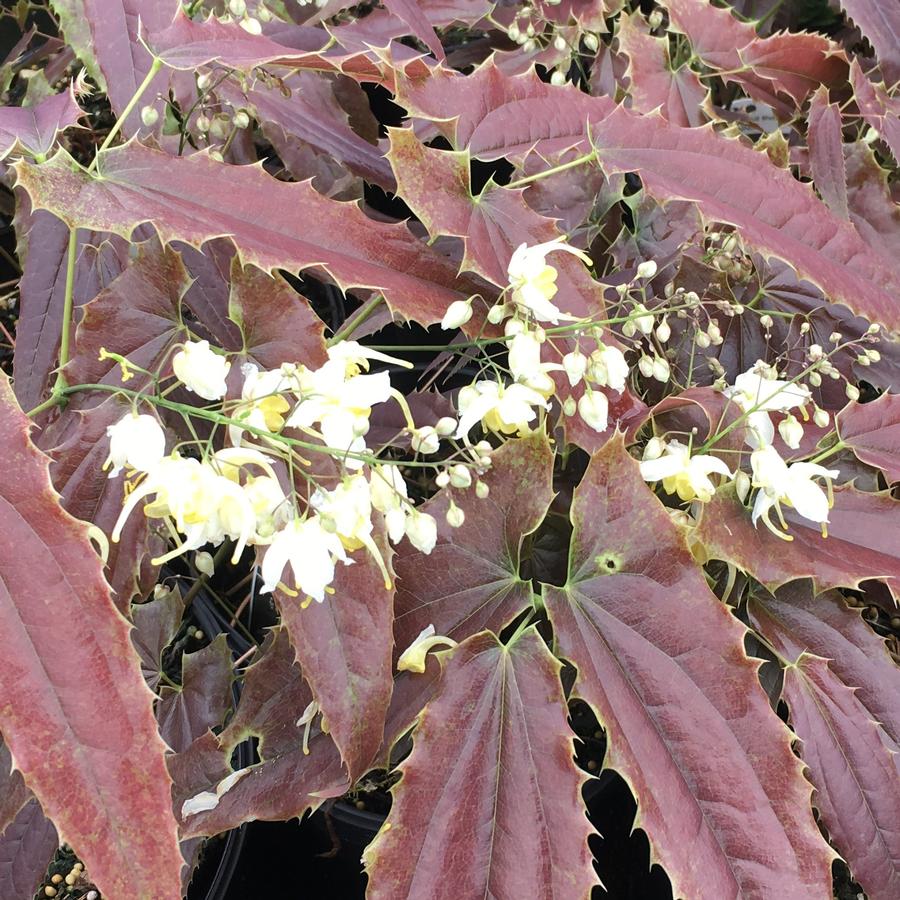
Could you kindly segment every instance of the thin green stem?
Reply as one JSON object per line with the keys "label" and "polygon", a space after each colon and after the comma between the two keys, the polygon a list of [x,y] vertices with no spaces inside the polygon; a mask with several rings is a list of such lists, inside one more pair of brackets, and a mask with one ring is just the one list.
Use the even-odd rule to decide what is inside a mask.
{"label": "thin green stem", "polygon": [[101,154],[109,147],[120,131],[125,122],[156,75],[163,66],[163,61],[155,56],[147,74],[123,110],[121,115],[117,120],[101,145],[87,171],[92,172],[96,169]]}
{"label": "thin green stem", "polygon": [[371,298],[343,323],[343,324],[327,342],[327,346],[332,346],[342,340],[348,339],[360,325],[367,321],[384,300],[383,294],[377,294]]}
{"label": "thin green stem", "polygon": [[563,163],[545,170],[509,183],[505,187],[511,189],[515,189],[530,184],[534,182],[571,169],[580,166],[597,158],[597,150],[592,151],[574,159],[566,163]]}
{"label": "thin green stem", "polygon": [[838,440],[835,444],[807,461],[811,463],[819,463],[845,449],[848,445],[841,440]]}
{"label": "thin green stem", "polygon": [[67,386],[67,380],[63,370],[69,361],[71,330],[73,311],[74,279],[77,250],[77,226],[71,226],[70,230],[67,254],[66,277],[60,339],[59,362],[59,369],[53,389],[53,397]]}

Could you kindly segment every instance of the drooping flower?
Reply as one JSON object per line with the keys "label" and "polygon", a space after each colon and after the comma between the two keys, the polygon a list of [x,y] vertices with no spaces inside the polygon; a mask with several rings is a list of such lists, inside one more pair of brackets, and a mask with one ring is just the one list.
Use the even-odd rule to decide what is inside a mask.
{"label": "drooping flower", "polygon": [[212,350],[207,339],[198,342],[187,341],[179,352],[172,358],[172,364],[175,375],[190,390],[204,399],[213,401],[222,399],[227,392],[226,377],[231,365],[225,358]]}
{"label": "drooping flower", "polygon": [[715,492],[716,486],[709,476],[716,473],[730,479],[733,474],[722,460],[714,456],[706,454],[691,455],[689,447],[674,440],[666,443],[662,455],[652,458],[646,458],[640,462],[640,473],[646,481],[661,481],[667,493],[676,493],[682,501],[690,501],[696,498],[707,503]]}
{"label": "drooping flower", "polygon": [[129,412],[113,425],[107,427],[106,431],[110,444],[110,451],[103,469],[112,466],[108,478],[116,477],[126,465],[135,470],[144,472],[148,471],[162,459],[165,453],[165,434],[156,419],[151,415]]}
{"label": "drooping flower", "polygon": [[435,626],[431,624],[421,631],[412,643],[400,655],[397,664],[397,671],[409,671],[420,675],[425,672],[428,652],[436,646],[443,645],[451,648],[457,646],[457,642],[450,638],[435,634]]}
{"label": "drooping flower", "polygon": [[621,350],[616,347],[600,343],[590,356],[587,372],[587,377],[593,382],[601,386],[607,386],[619,393],[624,390],[629,372],[628,364]]}
{"label": "drooping flower", "polygon": [[459,423],[455,437],[459,439],[467,436],[472,427],[480,421],[487,428],[498,433],[509,434],[515,433],[524,434],[530,431],[529,425],[537,416],[535,408],[546,409],[550,406],[542,394],[522,384],[503,385],[499,382],[486,380],[473,383],[461,389],[458,399]]}
{"label": "drooping flower", "polygon": [[548,372],[561,369],[558,363],[546,363],[541,361],[541,343],[532,331],[524,331],[514,335],[508,346],[508,365],[514,380],[538,392],[545,398],[549,398],[555,391],[555,385]]}
{"label": "drooping flower", "polygon": [[443,330],[450,330],[458,328],[467,323],[472,317],[473,313],[472,302],[472,297],[467,300],[458,300],[451,303],[448,307],[441,321],[440,325]]}
{"label": "drooping flower", "polygon": [[513,302],[521,309],[526,310],[537,320],[557,324],[561,318],[572,319],[551,302],[559,289],[556,283],[558,271],[545,260],[551,252],[560,251],[570,253],[590,266],[591,260],[585,253],[569,245],[560,237],[551,241],[532,246],[523,243],[513,253],[508,266],[508,275]]}
{"label": "drooping flower", "polygon": [[282,580],[286,566],[290,565],[297,590],[320,603],[324,601],[326,590],[334,579],[336,562],[351,563],[338,536],[324,528],[318,516],[312,516],[303,520],[294,519],[276,533],[266,551],[261,564],[261,572],[263,580],[262,592],[272,592]]}
{"label": "drooping flower", "polygon": [[795,407],[803,408],[811,398],[810,391],[805,385],[777,379],[769,366],[760,359],[753,367],[736,378],[734,385],[726,388],[723,393],[737,404],[744,413],[749,413],[746,420],[748,428],[747,442],[751,447],[758,448],[772,443],[774,436],[774,428],[769,412],[786,412]]}
{"label": "drooping flower", "polygon": [[407,519],[406,526],[406,535],[415,548],[426,555],[430,555],[436,545],[437,537],[437,523],[434,517],[426,513],[413,509]]}
{"label": "drooping flower", "polygon": [[[290,410],[291,404],[284,395],[287,391],[300,389],[300,379],[298,367],[292,366],[269,371],[261,370],[253,363],[245,363],[241,368],[244,380],[242,387],[242,402],[231,412],[231,417],[253,428],[271,432],[275,434],[279,433],[285,424],[285,414]],[[229,439],[234,446],[239,445],[244,431],[239,425],[229,425]]]}
{"label": "drooping flower", "polygon": [[608,398],[601,392],[587,389],[578,401],[577,408],[579,414],[588,426],[598,432],[604,432],[608,426]]}
{"label": "drooping flower", "polygon": [[[793,540],[792,536],[777,529],[768,517],[773,506],[778,515],[782,528],[787,532],[787,526],[781,508],[782,502],[793,508],[803,517],[821,525],[823,536],[827,536],[828,509],[833,505],[832,482],[839,474],[839,470],[829,470],[820,465],[806,462],[799,462],[787,465],[772,445],[768,445],[754,451],[751,455],[751,464],[753,475],[753,486],[759,488],[753,507],[752,520],[755,526],[761,517],[767,527],[777,536],[785,540]],[[814,478],[825,478],[826,490],[815,482]]]}

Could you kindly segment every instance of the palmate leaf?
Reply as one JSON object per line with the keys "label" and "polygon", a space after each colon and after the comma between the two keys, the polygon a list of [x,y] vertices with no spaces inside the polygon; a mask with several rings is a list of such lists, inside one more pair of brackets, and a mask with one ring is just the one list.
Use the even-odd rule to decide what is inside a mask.
{"label": "palmate leaf", "polygon": [[574,766],[572,738],[566,723],[567,710],[559,679],[560,666],[532,626],[505,647],[492,632],[480,632],[459,645],[444,663],[439,692],[423,713],[415,732],[413,753],[399,766],[403,778],[393,790],[393,806],[384,827],[363,856],[369,878],[369,898],[430,900],[471,897],[587,898],[595,879],[587,843],[591,829],[583,810],[580,790],[587,777]]}
{"label": "palmate leaf", "polygon": [[835,417],[840,439],[863,461],[882,470],[890,484],[900,480],[900,395],[885,393],[874,401],[864,404],[851,402]]}
{"label": "palmate leaf", "polygon": [[884,87],[875,84],[867,78],[857,60],[853,60],[850,71],[850,79],[855,99],[860,113],[868,125],[872,127],[886,143],[896,163],[900,164],[900,99],[889,96]]}
{"label": "palmate leaf", "polygon": [[38,802],[32,798],[19,812],[15,818],[0,835],[0,895],[11,898],[30,898],[36,892],[60,841],[53,823],[45,817]]}
{"label": "palmate leaf", "polygon": [[871,900],[891,900],[900,893],[900,833],[895,814],[900,805],[900,747],[897,743],[900,707],[900,672],[888,655],[882,640],[836,594],[816,596],[807,585],[796,583],[771,596],[752,598],[747,611],[753,624],[786,661],[782,697],[789,706],[791,722],[800,739],[799,750],[816,788],[815,803],[829,834]]}
{"label": "palmate leaf", "polygon": [[0,670],[0,728],[16,765],[62,835],[85,862],[98,886],[108,895],[142,899],[179,896],[181,863],[163,755],[165,747],[157,732],[150,697],[128,637],[129,628],[112,603],[100,562],[89,543],[86,527],[63,511],[50,485],[47,460],[28,440],[28,422],[15,404],[7,381],[0,384],[0,438],[8,456],[0,488],[6,534],[3,544],[0,626],[7,641],[6,663]]}
{"label": "palmate leaf", "polygon": [[749,512],[737,499],[731,487],[720,489],[710,503],[704,504],[703,513],[692,539],[701,543],[710,557],[728,561],[747,572],[771,590],[798,578],[813,578],[819,591],[838,586],[857,588],[866,579],[882,579],[895,597],[900,597],[900,547],[896,539],[900,525],[900,503],[892,498],[889,492],[868,493],[847,485],[834,491],[834,506],[829,512],[828,537],[823,539],[818,525],[801,517],[792,509],[783,506],[784,517],[793,540],[787,543],[774,535],[762,524],[754,529]]}
{"label": "palmate leaf", "polygon": [[551,483],[553,456],[546,437],[536,436],[508,441],[493,454],[491,468],[482,479],[491,491],[486,499],[476,498],[474,488],[453,492],[454,501],[466,516],[461,527],[452,529],[445,520],[450,495],[444,490],[421,506],[421,511],[435,516],[438,524],[438,541],[430,556],[415,550],[406,540],[398,546],[393,562],[397,577],[394,628],[396,653],[404,651],[425,627],[433,624],[437,633],[461,641],[484,628],[498,632],[531,603],[531,584],[520,575],[521,549],[524,537],[540,525],[553,497]]}
{"label": "palmate leaf", "polygon": [[19,180],[38,208],[47,208],[68,222],[129,237],[136,225],[151,221],[164,242],[179,240],[198,246],[214,237],[229,235],[238,248],[243,263],[251,263],[265,270],[312,268],[325,271],[343,288],[363,287],[382,291],[390,307],[397,313],[426,325],[440,321],[449,303],[468,296],[466,281],[457,281],[454,264],[413,237],[404,225],[381,223],[367,217],[355,204],[334,202],[319,195],[308,183],[288,184],[274,180],[258,167],[224,166],[201,154],[181,159],[132,143],[101,154],[97,177],[93,177],[62,152],[42,166],[18,165]]}
{"label": "palmate leaf", "polygon": [[671,876],[675,897],[830,896],[830,853],[812,818],[809,787],[791,750],[788,732],[772,711],[743,647],[744,630],[712,592],[668,514],[643,481],[622,440],[616,438],[594,456],[572,503],[573,534],[568,585],[562,588],[545,586],[545,600],[560,655],[578,667],[575,692],[592,705],[608,735],[608,764],[627,779],[639,803],[636,824],[647,831],[653,855]]}

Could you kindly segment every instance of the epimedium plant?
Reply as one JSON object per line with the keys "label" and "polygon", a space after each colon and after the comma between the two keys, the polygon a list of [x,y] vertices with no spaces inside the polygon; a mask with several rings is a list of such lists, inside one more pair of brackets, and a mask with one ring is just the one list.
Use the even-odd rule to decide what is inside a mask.
{"label": "epimedium plant", "polygon": [[[19,862],[1,873],[4,893],[34,891],[60,838],[83,860],[45,896],[180,897],[205,839],[251,821],[297,818],[387,772],[392,808],[363,858],[370,897],[586,897],[597,884],[568,704],[587,703],[603,729],[605,759],[632,789],[652,853],[678,897],[832,897],[832,865],[841,857],[869,899],[900,893],[900,678],[896,669],[900,450],[897,164],[900,153],[900,14],[873,0],[841,0],[841,9],[772,0],[454,2],[166,2],[51,0],[59,38],[25,28],[37,5],[17,5],[23,36],[3,65],[0,153],[14,207],[20,273],[12,374],[0,387],[4,519],[0,720],[6,765],[1,838]],[[222,635],[183,655],[182,622],[199,591],[213,584],[275,606],[278,622],[236,661]],[[258,755],[244,766],[234,749],[253,736]]]}

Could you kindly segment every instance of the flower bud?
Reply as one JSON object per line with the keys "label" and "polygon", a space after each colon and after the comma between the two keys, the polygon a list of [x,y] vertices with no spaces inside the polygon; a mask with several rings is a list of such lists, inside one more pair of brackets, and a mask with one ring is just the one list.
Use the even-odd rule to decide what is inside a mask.
{"label": "flower bud", "polygon": [[245,0],[228,0],[228,11],[234,16],[238,18],[243,16],[247,12],[247,8]]}
{"label": "flower bud", "polygon": [[562,35],[557,35],[554,39],[553,43],[554,47],[557,51],[561,52],[565,51],[567,47],[567,43],[565,39]]}
{"label": "flower bud", "polygon": [[473,449],[480,455],[489,455],[493,452],[493,448],[488,440],[482,440],[475,444]]}
{"label": "flower bud", "polygon": [[829,337],[830,342],[837,344],[842,340],[842,335],[837,332],[832,332]]}
{"label": "flower bud", "polygon": [[199,132],[205,133],[209,131],[210,127],[210,119],[205,115],[201,115],[197,117],[195,122],[195,126]]}
{"label": "flower bud", "polygon": [[595,52],[599,49],[599,39],[594,33],[586,33],[583,38],[584,43],[588,50]]}
{"label": "flower bud", "polygon": [[208,72],[204,72],[197,77],[197,88],[202,92],[207,90],[210,86],[212,82],[212,74]]}
{"label": "flower bud", "polygon": [[794,450],[798,449],[803,436],[803,427],[793,414],[787,416],[779,423],[778,428],[779,433],[783,441],[790,449]]}
{"label": "flower bud", "polygon": [[639,360],[638,365],[639,370],[642,375],[647,378],[653,377],[653,358],[647,355],[642,355]]}
{"label": "flower bud", "polygon": [[623,335],[628,338],[633,337],[637,330],[635,325],[633,321],[629,320],[623,323],[622,329]]}
{"label": "flower bud", "polygon": [[664,317],[662,321],[656,330],[655,334],[660,343],[664,344],[667,343],[671,336],[671,329],[667,321],[667,317]]}
{"label": "flower bud", "polygon": [[475,490],[476,496],[480,499],[486,499],[488,496],[490,491],[489,486],[486,482],[478,481],[475,486]]}
{"label": "flower bud", "polygon": [[695,342],[698,347],[702,349],[706,349],[710,346],[711,342],[710,338],[707,333],[700,331],[702,332],[698,332],[695,338]]}
{"label": "flower bud", "polygon": [[457,420],[452,417],[446,416],[440,418],[435,425],[435,430],[440,437],[448,437],[453,434],[457,427]]}
{"label": "flower bud", "polygon": [[533,52],[537,48],[537,44],[535,40],[531,38],[527,38],[523,44],[523,50],[527,53]]}
{"label": "flower bud", "polygon": [[817,407],[813,415],[813,422],[820,428],[824,428],[828,426],[830,421],[830,417],[827,411],[826,411]]}
{"label": "flower bud", "polygon": [[880,352],[874,349],[867,349],[865,352],[871,362],[877,363],[881,360],[881,356]]}
{"label": "flower bud", "polygon": [[248,17],[240,20],[239,25],[250,34],[256,36],[260,35],[262,32],[261,24],[256,18]]}
{"label": "flower bud", "polygon": [[641,458],[646,461],[658,459],[664,451],[665,447],[665,442],[658,437],[654,436],[649,439]]}
{"label": "flower bud", "polygon": [[815,387],[819,387],[822,383],[822,379],[821,375],[817,372],[811,372],[808,377],[809,384]]}
{"label": "flower bud", "polygon": [[440,438],[435,428],[431,426],[425,426],[413,430],[411,437],[411,446],[414,451],[425,455],[429,455],[437,452],[440,444]]}
{"label": "flower bud", "polygon": [[244,129],[248,127],[250,123],[250,119],[248,113],[244,110],[239,110],[233,115],[232,121],[234,126],[239,129]]}
{"label": "flower bud", "polygon": [[668,361],[661,357],[656,357],[652,363],[652,377],[656,380],[663,383],[667,382],[670,376],[670,367]]}
{"label": "flower bud", "polygon": [[872,323],[868,328],[866,333],[870,335],[874,335],[879,333],[882,327],[877,323]]}
{"label": "flower bud", "polygon": [[761,326],[767,331],[771,330],[774,324],[773,318],[769,314],[765,314],[761,316],[759,321]]}
{"label": "flower bud", "polygon": [[846,384],[845,391],[846,395],[850,401],[858,401],[860,396],[860,392],[857,387],[849,383]]}
{"label": "flower bud", "polygon": [[560,69],[555,69],[552,74],[550,79],[550,83],[555,86],[562,86],[566,84],[567,78],[565,73]]}
{"label": "flower bud", "polygon": [[468,488],[472,483],[472,478],[469,469],[465,465],[457,464],[450,468],[449,473],[450,482],[453,487],[463,489]]}
{"label": "flower bud", "polygon": [[661,26],[663,19],[663,11],[657,8],[651,12],[648,18],[648,24],[651,30],[655,30]]}
{"label": "flower bud", "polygon": [[745,502],[750,492],[752,485],[751,480],[748,474],[742,470],[738,470],[734,479],[737,495],[741,502]]}
{"label": "flower bud", "polygon": [[577,403],[573,397],[569,396],[564,402],[562,407],[563,413],[565,416],[569,417],[575,414],[577,410]]}
{"label": "flower bud", "polygon": [[707,328],[707,333],[712,344],[717,345],[721,344],[723,340],[720,329],[716,321],[712,321]]}
{"label": "flower bud", "polygon": [[562,364],[571,386],[575,385],[583,379],[588,365],[588,358],[577,349],[572,352],[565,354],[562,360]]}
{"label": "flower bud", "polygon": [[808,349],[807,356],[810,361],[820,361],[824,356],[824,349],[818,344],[812,344]]}
{"label": "flower bud", "polygon": [[450,477],[447,471],[442,471],[436,476],[435,481],[438,488],[444,488],[448,486],[450,482]]}
{"label": "flower bud", "polygon": [[406,527],[406,535],[415,548],[426,554],[430,554],[435,547],[437,536],[437,521],[430,515],[413,510],[407,518]]}
{"label": "flower bud", "polygon": [[641,303],[636,303],[633,311],[636,315],[633,319],[634,324],[644,335],[648,335],[652,332],[655,322],[653,315],[649,313],[645,305]]}
{"label": "flower bud", "polygon": [[608,399],[604,393],[597,391],[586,391],[578,402],[578,412],[587,425],[598,432],[605,431],[608,426]]}
{"label": "flower bud", "polygon": [[465,520],[465,514],[463,510],[454,504],[452,502],[446,513],[446,521],[451,527],[456,528],[461,527]]}
{"label": "flower bud", "polygon": [[510,306],[507,304],[499,303],[490,308],[487,314],[487,321],[495,325],[499,323],[510,314]]}
{"label": "flower bud", "polygon": [[508,36],[512,41],[517,42],[520,35],[520,30],[515,22],[507,29]]}
{"label": "flower bud", "polygon": [[526,33],[527,37],[532,38],[535,36],[535,29],[533,23],[529,22],[526,28]]}
{"label": "flower bud", "polygon": [[871,365],[871,360],[865,353],[857,355],[856,360],[857,364],[863,366],[867,366]]}
{"label": "flower bud", "polygon": [[202,574],[211,577],[214,575],[214,561],[212,556],[209,552],[203,551],[196,551],[194,558],[194,563],[197,570]]}
{"label": "flower bud", "polygon": [[159,118],[159,111],[150,105],[146,105],[141,110],[141,119],[144,126],[151,127],[155,125]]}
{"label": "flower bud", "polygon": [[472,298],[465,300],[458,300],[451,303],[448,307],[441,321],[440,326],[443,330],[449,330],[458,328],[465,324],[471,319],[473,314],[472,303]]}
{"label": "flower bud", "polygon": [[652,279],[656,274],[658,269],[657,264],[654,260],[649,260],[641,263],[637,268],[636,276],[640,279]]}

